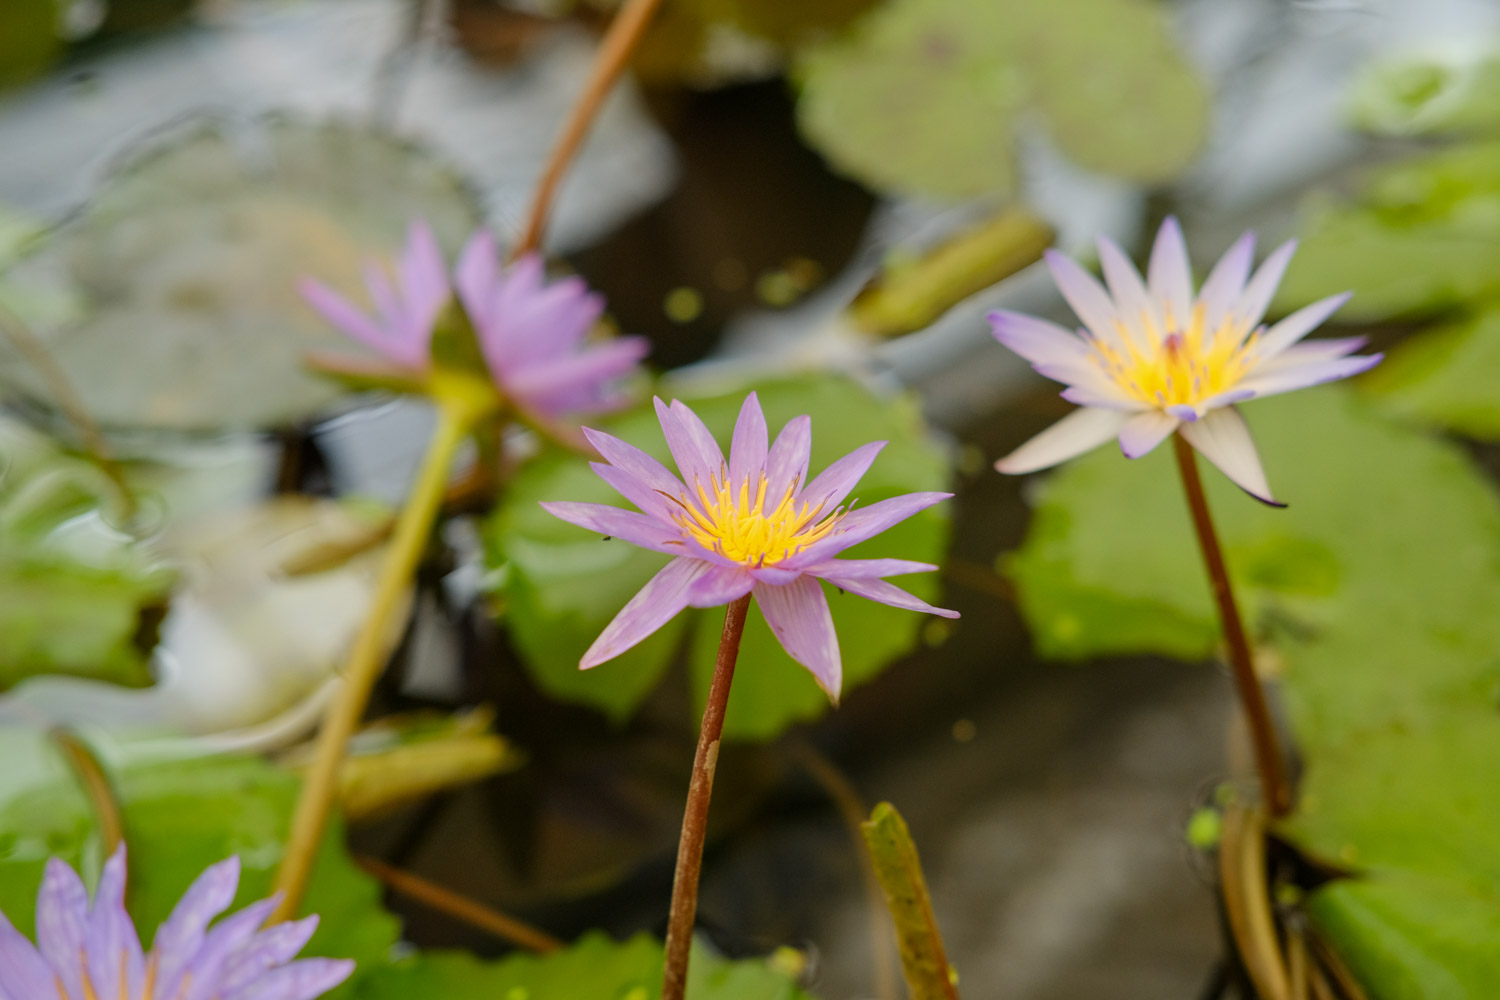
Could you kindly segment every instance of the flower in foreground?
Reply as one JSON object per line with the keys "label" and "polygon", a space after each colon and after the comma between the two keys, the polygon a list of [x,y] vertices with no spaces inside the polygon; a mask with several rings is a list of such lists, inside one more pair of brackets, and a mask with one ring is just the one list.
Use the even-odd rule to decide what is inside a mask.
{"label": "flower in foreground", "polygon": [[234,857],[209,867],[191,886],[156,933],[152,949],[144,954],[132,920],[124,908],[125,856],[122,848],[106,863],[91,907],[86,889],[73,869],[57,858],[48,860],[36,910],[36,947],[0,915],[0,997],[17,1000],[312,1000],[345,980],[354,968],[353,961],[318,958],[291,961],[317,927],[316,916],[259,930],[275,902],[269,899],[249,906],[208,927],[211,920],[232,904],[239,878],[239,861]]}
{"label": "flower in foreground", "polygon": [[433,233],[424,222],[413,225],[392,279],[382,267],[372,264],[365,268],[366,286],[376,312],[369,316],[323,284],[308,278],[300,285],[303,296],[330,323],[375,351],[406,374],[421,376],[430,371],[433,336],[455,292],[474,332],[489,375],[505,399],[529,417],[548,424],[569,415],[581,415],[616,409],[628,400],[616,388],[620,379],[632,373],[649,348],[640,337],[619,337],[592,343],[586,339],[603,313],[603,300],[575,276],[548,283],[540,256],[530,253],[503,267],[493,235],[482,229],[471,237],[456,266],[452,283]]}
{"label": "flower in foreground", "polygon": [[680,475],[675,475],[648,454],[610,435],[589,429],[583,431],[605,461],[591,467],[640,511],[593,503],[557,502],[541,504],[550,513],[573,524],[675,557],[627,604],[587,651],[579,665],[586,669],[616,657],[649,636],[687,606],[703,608],[727,604],[751,593],[787,654],[806,668],[834,702],[841,687],[841,662],[837,637],[820,579],[851,593],[895,607],[955,618],[958,613],[933,606],[886,581],[884,577],[936,570],[935,565],[898,559],[838,559],[838,554],[948,497],[951,493],[912,493],[861,507],[843,503],[886,442],[864,444],[808,482],[812,423],[806,415],[791,419],[769,447],[766,421],[754,392],[743,403],[733,434],[728,461],[700,418],[682,402],[654,401],[664,435]]}
{"label": "flower in foreground", "polygon": [[1251,276],[1255,237],[1247,232],[1219,259],[1195,297],[1183,234],[1175,219],[1168,218],[1157,235],[1145,282],[1119,246],[1102,237],[1098,247],[1108,290],[1069,258],[1050,250],[1046,258],[1058,287],[1084,326],[1076,334],[1045,320],[1003,310],[989,315],[995,337],[1046,377],[1068,385],[1061,395],[1081,407],[995,464],[999,472],[1021,474],[1053,466],[1116,437],[1127,458],[1143,457],[1175,431],[1247,493],[1278,507],[1237,403],[1352,376],[1375,366],[1383,355],[1350,356],[1366,343],[1363,337],[1302,341],[1350,297],[1346,292],[1314,303],[1267,327],[1260,323],[1296,247],[1293,240],[1276,249]]}

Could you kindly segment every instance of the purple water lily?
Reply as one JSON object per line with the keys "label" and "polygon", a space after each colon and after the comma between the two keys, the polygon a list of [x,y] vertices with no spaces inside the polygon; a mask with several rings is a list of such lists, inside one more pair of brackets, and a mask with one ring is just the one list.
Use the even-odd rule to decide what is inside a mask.
{"label": "purple water lily", "polygon": [[292,961],[318,926],[316,916],[259,930],[275,900],[254,903],[209,927],[209,922],[232,903],[239,880],[239,863],[236,856],[209,867],[191,886],[156,933],[151,951],[143,952],[134,924],[124,907],[126,868],[123,847],[106,863],[91,907],[85,886],[71,867],[56,858],[48,860],[36,910],[36,947],[0,915],[0,996],[11,1000],[312,1000],[345,980],[355,967],[353,961],[317,958]]}
{"label": "purple water lily", "polygon": [[541,258],[531,253],[503,267],[494,238],[482,229],[471,237],[456,266],[452,284],[434,234],[424,222],[414,223],[392,279],[374,263],[365,269],[367,290],[376,310],[369,316],[320,282],[307,278],[301,285],[302,294],[330,323],[375,351],[404,372],[421,375],[430,369],[433,330],[456,292],[474,330],[491,377],[508,402],[536,421],[551,424],[563,418],[612,410],[629,401],[617,388],[620,380],[632,373],[650,346],[640,337],[615,337],[592,343],[587,339],[603,312],[603,300],[575,276],[547,283]]}
{"label": "purple water lily", "polygon": [[913,493],[861,507],[842,504],[886,442],[871,442],[840,459],[808,482],[812,423],[806,415],[792,419],[769,446],[765,416],[754,392],[743,403],[733,434],[728,461],[701,419],[682,402],[654,404],[680,477],[642,451],[610,435],[585,428],[584,433],[606,461],[591,467],[640,511],[593,503],[555,502],[541,504],[550,513],[573,524],[675,557],[626,605],[587,651],[579,666],[586,669],[616,657],[649,636],[687,606],[703,608],[727,604],[751,592],[786,653],[808,669],[830,698],[837,701],[841,685],[841,662],[837,637],[820,579],[848,592],[892,606],[956,619],[958,613],[933,606],[886,581],[884,577],[936,570],[935,565],[898,559],[837,559],[838,554],[948,497],[949,493]]}
{"label": "purple water lily", "polygon": [[1002,473],[1020,474],[1056,465],[1116,437],[1127,458],[1143,457],[1175,431],[1240,487],[1265,502],[1277,505],[1237,403],[1356,375],[1380,362],[1382,354],[1349,357],[1366,343],[1362,337],[1301,341],[1350,297],[1337,294],[1307,306],[1268,327],[1260,324],[1294,251],[1295,240],[1278,247],[1251,277],[1255,235],[1247,232],[1222,256],[1194,298],[1191,270],[1182,233],[1175,219],[1167,218],[1156,237],[1145,282],[1122,250],[1106,238],[1098,244],[1108,290],[1069,258],[1049,250],[1047,261],[1058,287],[1084,326],[1076,334],[1053,323],[1005,310],[990,314],[994,335],[1046,377],[1068,385],[1061,395],[1081,407],[996,463]]}

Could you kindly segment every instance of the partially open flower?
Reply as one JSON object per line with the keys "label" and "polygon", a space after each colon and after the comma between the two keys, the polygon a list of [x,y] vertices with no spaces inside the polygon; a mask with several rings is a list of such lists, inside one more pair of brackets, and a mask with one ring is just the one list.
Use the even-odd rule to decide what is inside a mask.
{"label": "partially open flower", "polygon": [[1144,456],[1175,431],[1244,490],[1266,503],[1276,505],[1248,430],[1234,404],[1351,376],[1377,365],[1383,355],[1352,356],[1366,341],[1359,337],[1300,342],[1350,297],[1344,293],[1316,302],[1267,327],[1260,323],[1296,247],[1293,241],[1280,246],[1251,277],[1255,237],[1246,232],[1217,263],[1195,297],[1186,248],[1177,221],[1169,217],[1158,232],[1145,282],[1120,248],[1105,238],[1098,243],[1108,290],[1069,258],[1049,250],[1046,258],[1057,285],[1083,324],[1077,334],[1044,320],[1004,310],[989,315],[996,339],[1030,362],[1038,373],[1068,386],[1061,395],[1081,407],[997,463],[1002,473],[1019,474],[1051,467],[1116,437],[1127,458]]}
{"label": "partially open flower", "polygon": [[616,657],[649,636],[687,606],[704,608],[727,604],[751,592],[786,653],[809,670],[831,699],[837,700],[841,685],[841,658],[829,606],[819,579],[851,593],[896,607],[956,618],[958,613],[935,607],[886,581],[885,577],[938,569],[930,564],[897,559],[837,559],[838,554],[948,497],[949,493],[913,493],[860,507],[844,501],[885,444],[873,441],[839,460],[808,482],[812,424],[806,415],[792,419],[769,447],[767,427],[757,396],[751,392],[740,411],[727,461],[706,426],[684,403],[655,401],[658,416],[680,477],[647,454],[610,435],[586,429],[584,433],[607,462],[591,466],[608,483],[639,508],[639,512],[601,504],[566,502],[542,503],[544,509],[570,523],[676,557],[629,602],[586,652],[580,667],[589,668]]}
{"label": "partially open flower", "polygon": [[144,953],[133,922],[124,907],[125,855],[122,848],[105,865],[92,905],[81,879],[67,864],[55,858],[48,861],[37,905],[35,947],[0,914],[0,996],[15,1000],[306,1000],[318,997],[345,980],[354,969],[353,961],[317,958],[292,961],[318,926],[316,916],[259,930],[275,903],[269,899],[253,904],[208,927],[209,923],[233,902],[239,878],[239,860],[233,857],[208,868],[189,888],[156,933],[152,949]]}

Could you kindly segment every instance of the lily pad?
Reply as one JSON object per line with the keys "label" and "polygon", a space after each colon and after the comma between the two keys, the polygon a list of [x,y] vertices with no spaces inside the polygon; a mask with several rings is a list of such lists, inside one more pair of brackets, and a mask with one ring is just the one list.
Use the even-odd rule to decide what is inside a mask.
{"label": "lily pad", "polygon": [[[490,559],[505,570],[500,594],[504,619],[535,681],[552,696],[588,704],[619,720],[629,715],[653,689],[691,628],[688,654],[701,705],[718,640],[722,610],[687,611],[630,653],[586,672],[578,670],[579,658],[616,613],[667,560],[617,540],[604,542],[547,514],[536,504],[544,499],[624,503],[578,456],[553,454],[530,464],[515,477],[489,528]],[[812,467],[817,470],[871,439],[890,442],[855,492],[862,504],[902,493],[943,489],[949,477],[944,451],[927,434],[911,401],[879,398],[852,382],[827,377],[783,381],[756,386],[772,433],[793,416],[809,414],[813,425]],[[794,722],[821,716],[828,702],[808,673],[787,656],[754,610],[744,638],[724,732],[729,738],[767,739]],[[834,592],[830,598],[843,654],[846,689],[872,677],[910,648],[925,623],[924,617]],[[947,515],[940,504],[853,550],[850,555],[880,555],[939,562],[946,543]],[[607,422],[603,428],[665,461],[670,461],[654,411],[644,408]],[[745,391],[685,399],[720,441],[727,443]],[[903,578],[902,584],[923,598],[932,598],[937,584],[930,573]]]}
{"label": "lily pad", "polygon": [[1457,146],[1368,172],[1356,197],[1344,203],[1321,196],[1310,202],[1301,231],[1301,244],[1275,300],[1275,309],[1289,311],[1338,291],[1351,290],[1355,295],[1339,314],[1343,320],[1382,320],[1399,316],[1430,315],[1500,296],[1500,174],[1500,141],[1486,141]]}
{"label": "lily pad", "polygon": [[1351,105],[1353,120],[1362,128],[1384,135],[1489,134],[1500,132],[1500,109],[1493,97],[1500,89],[1500,48],[1474,50],[1414,53],[1378,61],[1361,73],[1355,85]]}
{"label": "lily pad", "polygon": [[1034,112],[1064,151],[1084,166],[1135,181],[1159,183],[1186,168],[1206,135],[1209,101],[1202,81],[1173,43],[1163,11],[1146,0],[1020,0],[1002,5],[961,0],[893,0],[863,17],[846,35],[802,51],[795,67],[800,86],[799,117],[805,134],[837,167],[874,188],[895,193],[957,198],[1010,192],[1016,184],[1013,129],[1026,114]]}
{"label": "lily pad", "polygon": [[[451,250],[481,218],[477,205],[453,170],[390,135],[349,126],[282,120],[248,123],[210,119],[159,137],[114,171],[80,216],[60,227],[5,276],[8,283],[77,300],[82,315],[71,322],[25,313],[100,422],[112,427],[197,431],[278,426],[305,420],[327,410],[345,390],[303,367],[309,351],[360,351],[300,301],[297,280],[310,273],[358,299],[360,266],[366,258],[394,255],[411,220],[425,217]],[[46,388],[22,361],[0,348],[0,379],[27,396],[47,401]]]}
{"label": "lily pad", "polygon": [[[1356,874],[1313,893],[1310,912],[1376,998],[1490,997],[1500,988],[1492,941],[1500,916],[1500,804],[1491,787],[1500,762],[1500,717],[1494,695],[1500,680],[1500,504],[1491,485],[1458,449],[1388,420],[1346,390],[1329,388],[1251,404],[1246,410],[1271,478],[1291,508],[1278,512],[1254,504],[1212,472],[1208,488],[1245,611],[1256,635],[1282,652],[1285,696],[1296,741],[1306,765],[1296,810],[1281,830],[1304,850]],[[1218,633],[1179,485],[1165,450],[1132,463],[1107,449],[1069,465],[1047,484],[1029,538],[1009,564],[1041,649],[1074,656],[1157,651],[1203,659]]]}
{"label": "lily pad", "polygon": [[1371,373],[1364,386],[1393,412],[1425,425],[1446,429],[1479,440],[1500,440],[1500,364],[1500,303],[1473,318],[1422,332],[1396,346],[1385,362]]}
{"label": "lily pad", "polygon": [[[483,961],[463,952],[427,952],[364,979],[357,994],[359,1000],[405,1000],[416,995],[447,1000],[577,1000],[584,998],[610,998],[614,1000],[650,1000],[660,995],[663,960],[662,944],[642,934],[619,943],[600,933],[592,931],[561,951],[544,955],[515,955],[496,961]],[[695,944],[689,968],[687,992],[694,1000],[811,1000],[785,972],[762,960],[728,961]]]}

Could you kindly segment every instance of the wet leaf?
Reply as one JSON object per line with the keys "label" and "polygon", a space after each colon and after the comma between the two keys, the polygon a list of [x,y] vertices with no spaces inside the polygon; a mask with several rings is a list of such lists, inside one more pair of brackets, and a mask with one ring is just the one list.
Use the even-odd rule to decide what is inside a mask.
{"label": "wet leaf", "polygon": [[[663,959],[662,944],[643,935],[619,943],[593,931],[562,951],[544,955],[513,955],[497,961],[483,961],[462,952],[428,952],[365,979],[358,992],[358,1000],[402,1000],[418,995],[442,1000],[574,1000],[597,998],[613,1000],[654,1000],[660,996]],[[729,962],[696,945],[689,967],[687,994],[695,1000],[810,1000],[809,995],[798,989],[790,979],[766,962],[752,960]]]}
{"label": "wet leaf", "polygon": [[[366,258],[393,255],[413,218],[427,218],[450,251],[477,222],[479,210],[451,170],[388,135],[349,127],[277,120],[239,131],[212,119],[161,138],[111,174],[85,210],[6,274],[7,284],[32,290],[32,299],[77,298],[83,314],[70,322],[14,303],[48,345],[100,422],[110,426],[186,430],[266,427],[308,419],[329,407],[345,390],[304,366],[311,352],[361,355],[361,350],[300,301],[298,279],[312,274],[364,302],[359,268]],[[46,391],[29,368],[0,348],[0,379],[31,397],[46,400]]]}
{"label": "wet leaf", "polygon": [[[507,567],[501,592],[505,621],[536,682],[552,696],[587,703],[619,719],[629,715],[656,684],[691,628],[690,666],[701,706],[718,639],[723,610],[687,611],[632,652],[589,671],[578,671],[579,658],[609,621],[667,559],[617,540],[605,542],[550,516],[536,505],[541,499],[624,503],[578,456],[551,455],[528,465],[513,481],[488,533],[492,560]],[[795,414],[810,414],[813,425],[812,469],[817,470],[871,439],[891,441],[854,493],[862,505],[905,492],[943,489],[948,479],[945,455],[926,433],[910,400],[880,399],[854,383],[832,378],[810,378],[757,385],[772,435]],[[724,730],[729,738],[770,739],[794,721],[815,718],[827,710],[827,700],[806,671],[789,659],[752,607]],[[926,619],[833,591],[830,598],[843,652],[846,689],[871,677],[912,646]],[[851,556],[881,555],[936,562],[945,548],[947,514],[941,504],[852,550]],[[665,461],[670,461],[655,414],[643,408],[609,422],[606,429]],[[720,441],[727,443],[745,391],[686,399]],[[898,581],[923,598],[935,596],[936,580],[926,573]]]}
{"label": "wet leaf", "polygon": [[[1280,512],[1257,505],[1211,471],[1207,486],[1251,629],[1282,652],[1284,695],[1304,766],[1297,809],[1281,830],[1303,849],[1357,875],[1313,893],[1311,912],[1377,999],[1493,996],[1500,983],[1492,942],[1500,911],[1500,802],[1491,789],[1500,761],[1500,716],[1494,699],[1500,677],[1500,506],[1493,488],[1459,450],[1382,417],[1346,390],[1328,388],[1250,404],[1245,408],[1272,482],[1291,507]],[[1207,657],[1218,634],[1180,488],[1165,449],[1133,463],[1105,448],[1064,468],[1048,483],[1026,543],[1009,564],[1041,649],[1076,656],[1155,651],[1195,658]]]}
{"label": "wet leaf", "polygon": [[795,69],[802,88],[798,115],[806,136],[838,167],[877,190],[952,198],[1009,192],[1014,187],[1013,128],[1033,111],[1062,149],[1082,165],[1139,182],[1158,182],[1176,175],[1191,161],[1206,133],[1209,104],[1203,83],[1173,44],[1162,9],[1147,0],[1023,0],[1005,4],[970,3],[965,0],[892,0],[857,22],[846,35],[802,52]]}

